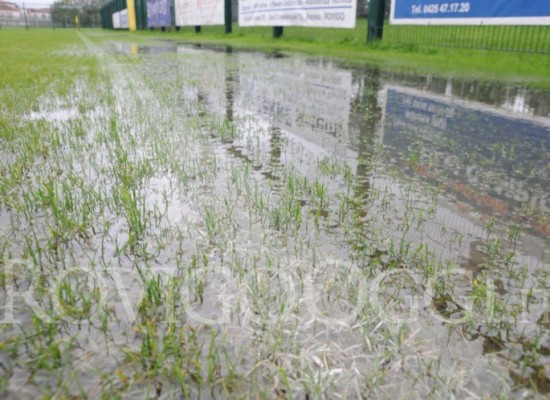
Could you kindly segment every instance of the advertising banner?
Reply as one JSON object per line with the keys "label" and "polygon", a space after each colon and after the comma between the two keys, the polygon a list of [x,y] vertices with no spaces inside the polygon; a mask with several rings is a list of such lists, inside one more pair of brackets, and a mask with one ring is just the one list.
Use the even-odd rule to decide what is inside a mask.
{"label": "advertising banner", "polygon": [[120,25],[120,29],[128,29],[129,25],[128,13],[127,9],[126,9],[119,11]]}
{"label": "advertising banner", "polygon": [[147,27],[152,28],[167,27],[172,25],[171,16],[171,0],[147,0]]}
{"label": "advertising banner", "polygon": [[462,1],[436,0],[393,0],[392,5],[390,19],[391,24],[420,24],[478,25],[482,24],[497,25],[550,25],[550,0],[471,0]]}
{"label": "advertising banner", "polygon": [[116,12],[112,14],[113,28],[115,29],[120,29],[120,12]]}
{"label": "advertising banner", "polygon": [[356,21],[356,14],[357,0],[239,0],[239,26],[299,26],[322,27],[354,28]]}
{"label": "advertising banner", "polygon": [[212,25],[223,25],[225,20],[224,17],[224,0],[175,0],[175,21],[177,26],[189,26]]}

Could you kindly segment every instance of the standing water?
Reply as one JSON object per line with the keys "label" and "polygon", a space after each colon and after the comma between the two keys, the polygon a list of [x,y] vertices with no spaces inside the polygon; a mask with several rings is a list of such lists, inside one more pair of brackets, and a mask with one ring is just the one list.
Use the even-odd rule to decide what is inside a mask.
{"label": "standing water", "polygon": [[[106,81],[99,88],[75,88],[70,104],[94,104],[93,113],[80,106],[58,119],[60,99],[29,116],[27,125],[47,130],[59,143],[58,151],[28,168],[33,179],[11,194],[13,206],[0,206],[0,242],[4,257],[20,260],[10,264],[15,289],[2,293],[4,305],[21,296],[2,332],[5,393],[12,396],[42,393],[137,396],[148,397],[378,398],[395,397],[520,397],[550,394],[550,312],[548,302],[550,264],[550,92],[505,84],[399,73],[372,66],[348,66],[334,60],[276,53],[270,54],[164,43],[153,47],[118,43],[100,48],[88,41],[88,50],[101,58]],[[56,179],[44,180],[45,171],[54,171]]]}

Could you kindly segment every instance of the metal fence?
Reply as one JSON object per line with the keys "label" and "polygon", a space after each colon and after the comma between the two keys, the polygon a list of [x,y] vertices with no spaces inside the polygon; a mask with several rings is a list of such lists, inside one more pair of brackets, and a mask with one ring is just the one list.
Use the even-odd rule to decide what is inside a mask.
{"label": "metal fence", "polygon": [[97,28],[101,27],[101,18],[99,14],[99,9],[91,7],[86,8],[84,7],[77,8],[66,5],[60,2],[54,5],[42,3],[23,3],[0,0],[0,28],[75,28],[77,25],[77,15],[79,27],[93,27]]}
{"label": "metal fence", "polygon": [[537,25],[521,26],[498,25],[494,26],[485,25],[477,26],[473,25],[457,26],[440,25],[420,26],[390,25],[389,23],[385,25],[383,42],[387,44],[408,46],[423,45],[446,47],[453,47],[520,52],[550,54],[550,26]]}
{"label": "metal fence", "polygon": [[[382,42],[394,46],[421,46],[455,47],[533,53],[550,54],[550,26],[474,26],[470,25],[460,26],[436,25],[421,26],[391,25],[386,21]],[[111,14],[126,8],[126,0],[113,0],[105,2],[101,10],[95,9],[76,9],[64,6],[59,2],[53,6],[42,3],[18,3],[0,0],[0,28],[34,28],[38,27],[59,28],[71,28],[76,27],[75,15],[79,17],[79,23],[81,27],[101,27],[105,29],[113,29]],[[143,30],[147,28],[147,0],[135,0],[137,29]],[[360,0],[358,4],[358,15],[360,9],[366,12],[368,8],[368,1]],[[386,0],[386,12],[389,8],[389,0]],[[238,1],[233,1],[236,8]],[[237,18],[236,9],[233,16]]]}
{"label": "metal fence", "polygon": [[49,5],[39,4],[20,4],[11,2],[0,1],[0,27],[52,27],[52,13]]}

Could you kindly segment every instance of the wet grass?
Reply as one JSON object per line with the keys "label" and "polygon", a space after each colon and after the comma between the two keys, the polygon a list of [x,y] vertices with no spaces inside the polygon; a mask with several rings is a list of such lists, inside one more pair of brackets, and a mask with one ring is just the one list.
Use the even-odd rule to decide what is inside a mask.
{"label": "wet grass", "polygon": [[[53,95],[66,95],[69,82],[87,75],[92,77],[96,72],[96,59],[89,55],[83,54],[80,48],[80,41],[75,32],[62,30],[53,32],[46,30],[28,32],[19,30],[3,30],[0,34],[0,55],[4,61],[0,64],[0,85],[3,89],[0,94],[0,100],[3,105],[3,109],[9,108],[11,112],[23,113],[38,108],[37,99],[49,90],[53,91]],[[64,46],[65,50],[59,53],[60,46]],[[72,58],[70,62],[66,62],[68,57]],[[68,85],[62,85],[63,80]]]}
{"label": "wet grass", "polygon": [[[443,190],[383,161],[390,156],[374,142],[371,119],[377,117],[378,78],[366,76],[361,85],[363,136],[354,157],[342,157],[337,146],[315,151],[257,110],[261,106],[244,92],[248,77],[266,68],[260,56],[244,53],[237,58],[222,52],[199,51],[186,47],[178,53],[138,53],[132,46],[119,48],[110,41],[126,35],[44,32],[34,46],[30,38],[19,47],[0,40],[5,58],[19,64],[18,77],[1,77],[12,99],[29,95],[29,101],[2,103],[0,175],[0,271],[3,312],[0,327],[0,389],[5,397],[243,398],[428,397],[487,397],[547,394],[550,386],[546,371],[550,349],[546,311],[547,264],[525,261],[522,242],[527,236],[517,224],[495,219],[487,222],[479,248],[483,256],[478,266],[460,264],[464,237],[435,223]],[[420,150],[407,161],[417,167],[426,156]],[[435,224],[437,241],[418,239],[429,234]],[[43,79],[32,75],[44,70]]]}

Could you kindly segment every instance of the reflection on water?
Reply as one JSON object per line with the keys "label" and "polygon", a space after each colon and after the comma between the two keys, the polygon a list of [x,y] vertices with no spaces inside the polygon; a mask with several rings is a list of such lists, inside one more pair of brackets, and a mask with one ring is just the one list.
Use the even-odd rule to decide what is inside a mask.
{"label": "reflection on water", "polygon": [[[180,46],[178,50],[178,72],[186,81],[181,90],[184,104],[194,104],[200,115],[217,121],[222,141],[228,154],[250,165],[277,190],[283,186],[280,171],[287,164],[302,176],[317,179],[312,172],[320,160],[337,159],[348,167],[342,174],[351,176],[353,183],[349,200],[356,240],[351,251],[368,253],[369,238],[376,236],[427,247],[443,260],[452,260],[471,273],[474,279],[450,285],[431,299],[434,311],[441,321],[461,320],[467,316],[466,306],[456,300],[457,294],[467,296],[477,277],[490,272],[495,273],[491,282],[493,294],[524,302],[523,288],[501,269],[510,267],[510,260],[495,261],[495,255],[512,248],[518,270],[528,270],[523,276],[547,286],[543,276],[549,270],[550,198],[550,93],[502,84],[401,74],[370,67],[346,68],[331,60],[296,57],[274,57],[248,52],[209,51]],[[483,355],[491,354],[520,366],[527,351],[513,353],[514,345],[543,352],[548,349],[522,331],[510,335],[502,328],[494,329],[483,323],[472,323],[461,328],[461,337],[476,344]],[[531,364],[532,372],[519,375],[510,370],[510,379],[518,386],[527,387],[535,385],[540,392],[549,392],[550,382],[544,374],[544,362]],[[531,299],[531,311],[538,310],[533,324],[544,328],[546,296]],[[327,236],[323,240],[344,241],[340,223],[331,220],[326,226]],[[389,250],[377,248],[369,257],[384,268],[390,268]],[[250,140],[256,140],[267,155],[262,159],[251,150]],[[297,143],[303,150],[298,153],[288,150],[286,142]],[[325,179],[328,190],[338,191],[341,186]],[[316,213],[327,220],[330,210],[321,207]],[[237,128],[245,138],[233,140]],[[297,199],[301,208],[309,199]],[[254,134],[255,130],[267,132],[264,136]]]}
{"label": "reflection on water", "polygon": [[497,109],[488,109],[482,106],[455,102],[396,87],[388,87],[385,93],[386,105],[383,133],[383,142],[390,161],[401,165],[407,172],[418,175],[440,186],[458,202],[464,202],[474,211],[485,217],[495,216],[501,220],[519,224],[533,234],[544,236],[550,233],[550,221],[545,221],[550,212],[550,199],[548,191],[550,184],[550,171],[547,164],[547,157],[550,151],[550,121],[534,121],[518,116],[510,116]]}
{"label": "reflection on water", "polygon": [[[372,176],[373,165],[377,164],[382,171],[397,169],[405,176],[411,176],[442,191],[435,216],[422,234],[408,232],[408,238],[418,241],[427,240],[446,257],[457,257],[446,250],[439,232],[448,231],[461,237],[462,258],[468,264],[475,264],[477,257],[474,244],[486,238],[485,229],[489,223],[500,227],[505,239],[511,226],[517,226],[523,234],[524,255],[540,264],[545,250],[544,240],[550,233],[550,95],[544,91],[513,87],[503,84],[400,74],[372,68],[354,69],[342,67],[332,60],[313,60],[297,57],[271,57],[249,52],[211,51],[179,46],[179,70],[193,84],[183,87],[184,101],[200,103],[200,109],[208,110],[222,121],[249,114],[261,117],[273,135],[267,146],[272,149],[268,168],[280,163],[278,145],[283,136],[298,142],[314,155],[321,156],[332,152],[348,162],[355,174],[355,202],[365,203],[372,185],[382,184],[378,176]],[[292,161],[306,174],[311,165]],[[374,151],[381,144],[382,152]]]}
{"label": "reflection on water", "polygon": [[499,82],[471,81],[459,79],[442,78],[431,76],[419,76],[390,72],[383,75],[386,82],[398,85],[418,89],[429,94],[436,94],[451,98],[477,102],[493,106],[499,109],[508,110],[512,112],[529,116],[535,116],[550,117],[550,101],[546,90],[528,89],[509,85]]}

